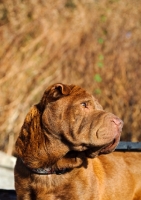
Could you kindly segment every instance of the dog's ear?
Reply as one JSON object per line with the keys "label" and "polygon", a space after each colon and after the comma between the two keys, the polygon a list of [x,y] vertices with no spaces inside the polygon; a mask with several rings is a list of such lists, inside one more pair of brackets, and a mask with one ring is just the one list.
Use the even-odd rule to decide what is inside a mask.
{"label": "dog's ear", "polygon": [[57,99],[55,98],[60,98],[60,97],[68,95],[70,92],[70,87],[68,85],[64,85],[64,84],[59,83],[54,85],[50,88],[50,89],[48,93],[50,97],[54,98]]}
{"label": "dog's ear", "polygon": [[67,85],[60,83],[56,83],[58,84],[55,84],[46,89],[41,100],[39,105],[41,109],[44,109],[47,103],[54,101],[64,96],[66,96],[70,94],[71,90],[71,89],[69,85]]}
{"label": "dog's ear", "polygon": [[15,147],[16,153],[18,157],[20,157],[23,162],[27,166],[30,168],[37,168],[51,166],[55,163],[63,156],[68,152],[68,147],[61,142],[55,138],[50,134],[47,134],[47,132],[46,128],[42,125],[42,121],[41,119],[42,113],[38,107],[38,103],[37,105],[33,106],[27,114],[22,127],[21,130],[19,137],[17,139]]}
{"label": "dog's ear", "polygon": [[16,152],[17,156],[21,158],[24,163],[28,166],[32,168],[34,166],[35,168],[38,167],[43,164],[44,160],[47,159],[46,154],[44,147],[43,140],[41,132],[42,132],[40,123],[40,113],[36,106],[33,106],[27,114],[22,127],[21,130],[19,137],[17,139],[15,147]]}

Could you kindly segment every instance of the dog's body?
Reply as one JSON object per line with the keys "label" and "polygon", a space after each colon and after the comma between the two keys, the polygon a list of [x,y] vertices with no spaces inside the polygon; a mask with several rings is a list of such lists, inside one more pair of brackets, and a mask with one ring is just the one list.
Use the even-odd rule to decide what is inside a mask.
{"label": "dog's body", "polygon": [[32,108],[26,117],[19,136],[16,143],[16,148],[18,156],[17,162],[15,168],[15,184],[18,200],[83,200],[141,200],[141,153],[124,153],[116,152],[112,153],[118,144],[122,127],[122,121],[114,115],[104,111],[97,101],[83,89],[77,86],[71,85],[55,84],[46,90],[40,102]]}

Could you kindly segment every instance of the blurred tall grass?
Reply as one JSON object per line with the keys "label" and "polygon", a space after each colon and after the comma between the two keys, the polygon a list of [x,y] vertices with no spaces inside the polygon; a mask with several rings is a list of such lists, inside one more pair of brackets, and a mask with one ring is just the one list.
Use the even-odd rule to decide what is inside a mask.
{"label": "blurred tall grass", "polygon": [[0,149],[10,154],[12,154],[15,141],[18,135],[25,116],[31,106],[39,101],[43,92],[48,85],[56,82],[60,82],[77,84],[84,87],[95,95],[105,109],[114,113],[123,119],[124,125],[122,140],[133,141],[141,141],[141,45],[141,10],[140,1],[136,0],[130,0],[126,1],[118,0],[58,0],[54,1],[50,0],[1,0],[0,3]]}

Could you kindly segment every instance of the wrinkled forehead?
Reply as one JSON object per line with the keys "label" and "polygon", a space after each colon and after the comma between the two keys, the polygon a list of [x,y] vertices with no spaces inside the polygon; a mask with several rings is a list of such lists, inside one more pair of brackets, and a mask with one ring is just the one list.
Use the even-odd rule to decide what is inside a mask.
{"label": "wrinkled forehead", "polygon": [[89,99],[93,101],[94,100],[94,96],[93,98],[92,94],[90,94],[87,92],[86,91],[86,90],[78,86],[74,86],[71,90],[70,95],[71,96],[75,97],[75,99],[85,99],[83,100],[88,99]]}

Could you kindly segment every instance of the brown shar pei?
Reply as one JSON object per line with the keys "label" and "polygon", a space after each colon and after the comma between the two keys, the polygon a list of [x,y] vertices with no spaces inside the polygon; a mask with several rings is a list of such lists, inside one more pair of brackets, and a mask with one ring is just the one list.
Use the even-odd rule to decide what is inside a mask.
{"label": "brown shar pei", "polygon": [[66,85],[59,83],[51,86],[45,91],[41,100],[38,104],[32,107],[26,117],[19,136],[16,142],[16,150],[18,158],[15,168],[15,186],[18,200],[141,200],[141,153],[113,152],[119,142],[123,123],[118,117],[111,113],[104,111],[95,98],[80,87],[73,85]]}

